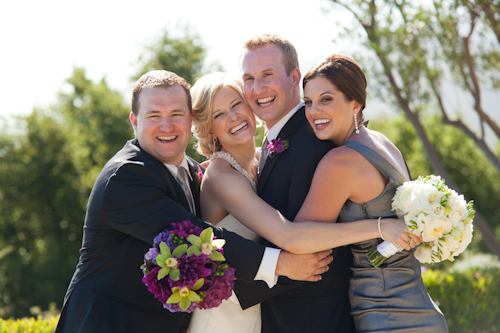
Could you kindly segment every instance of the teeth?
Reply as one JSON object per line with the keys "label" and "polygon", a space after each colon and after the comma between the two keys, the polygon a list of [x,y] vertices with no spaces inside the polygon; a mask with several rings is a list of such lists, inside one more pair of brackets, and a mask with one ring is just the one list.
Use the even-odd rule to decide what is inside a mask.
{"label": "teeth", "polygon": [[161,136],[157,137],[157,138],[162,141],[168,141],[173,140],[177,137],[175,136],[167,136],[169,137],[164,136]]}
{"label": "teeth", "polygon": [[247,125],[247,121],[243,122],[239,125],[231,129],[230,132],[232,134],[236,133],[238,131]]}
{"label": "teeth", "polygon": [[328,123],[332,120],[328,119],[316,119],[318,120],[314,120],[314,124],[316,125]]}
{"label": "teeth", "polygon": [[266,97],[268,98],[259,99],[257,100],[260,106],[265,106],[269,105],[273,100],[274,102],[275,97]]}

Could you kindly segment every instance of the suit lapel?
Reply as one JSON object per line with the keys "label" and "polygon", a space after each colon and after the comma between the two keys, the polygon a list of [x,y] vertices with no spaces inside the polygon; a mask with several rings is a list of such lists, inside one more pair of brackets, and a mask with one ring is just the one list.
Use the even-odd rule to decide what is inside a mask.
{"label": "suit lapel", "polygon": [[[281,130],[277,138],[280,138],[284,141],[293,135],[297,128],[301,125],[303,121],[306,121],[305,114],[305,109],[306,108],[302,107],[291,117]],[[286,149],[283,153],[275,154],[272,157],[267,159],[264,166],[261,174],[258,181],[258,193],[261,193],[261,191],[267,181],[269,177],[273,167],[282,154],[286,154]]]}

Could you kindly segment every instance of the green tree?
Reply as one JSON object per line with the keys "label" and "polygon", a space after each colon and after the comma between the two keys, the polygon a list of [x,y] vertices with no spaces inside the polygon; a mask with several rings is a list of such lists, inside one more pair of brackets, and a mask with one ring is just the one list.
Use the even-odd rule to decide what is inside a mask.
{"label": "green tree", "polygon": [[160,36],[151,43],[145,46],[145,51],[139,56],[136,74],[133,77],[134,80],[138,79],[141,75],[152,70],[166,70],[174,72],[185,79],[192,84],[197,77],[201,75],[205,63],[206,49],[199,35],[193,28],[188,25],[178,25],[176,31],[184,31],[178,35],[172,33],[172,29],[165,29],[160,32]]}
{"label": "green tree", "polygon": [[75,68],[73,75],[67,80],[68,86],[65,93],[60,94],[58,103],[46,110],[34,110],[30,116],[20,119],[16,133],[8,135],[7,122],[3,122],[4,130],[0,139],[0,250],[0,317],[20,317],[30,315],[30,308],[36,306],[46,311],[54,301],[61,308],[64,295],[78,260],[82,236],[82,229],[87,200],[95,179],[105,163],[134,135],[128,117],[130,110],[119,93],[110,89],[104,80],[95,83],[87,79],[83,69]]}
{"label": "green tree", "polygon": [[29,315],[29,308],[37,305],[47,310],[51,302],[61,303],[67,285],[78,259],[78,251],[82,234],[81,224],[84,208],[79,189],[79,176],[72,160],[67,138],[61,125],[39,110],[35,110],[32,114],[24,119],[25,134],[12,137],[4,135],[0,138],[2,149],[0,156],[0,247],[3,253],[0,258],[0,317],[19,317]]}

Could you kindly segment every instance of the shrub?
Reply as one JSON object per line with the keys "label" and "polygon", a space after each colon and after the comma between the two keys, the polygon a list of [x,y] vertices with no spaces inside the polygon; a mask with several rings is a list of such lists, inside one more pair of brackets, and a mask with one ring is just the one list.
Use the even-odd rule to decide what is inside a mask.
{"label": "shrub", "polygon": [[430,295],[443,312],[446,318],[450,332],[466,332],[481,333],[498,332],[500,329],[500,300],[500,269],[484,269],[474,268],[462,272],[456,271],[452,272],[448,272],[428,270],[422,276],[425,284]]}
{"label": "shrub", "polygon": [[24,333],[28,332],[33,333],[52,333],[55,331],[59,317],[60,316],[51,316],[45,317],[39,316],[35,319],[34,317],[29,318],[17,319],[0,319],[0,333]]}

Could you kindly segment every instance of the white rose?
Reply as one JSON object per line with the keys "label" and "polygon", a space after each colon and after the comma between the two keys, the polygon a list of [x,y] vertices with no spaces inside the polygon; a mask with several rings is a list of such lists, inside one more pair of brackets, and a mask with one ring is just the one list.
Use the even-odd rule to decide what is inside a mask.
{"label": "white rose", "polygon": [[470,243],[472,239],[473,231],[473,226],[471,222],[467,224],[466,223],[463,233],[461,241],[457,250],[453,252],[453,256],[456,256],[463,252]]}
{"label": "white rose", "polygon": [[417,215],[405,215],[404,219],[406,224],[415,236],[420,236],[425,228],[430,222],[432,216],[428,215],[423,214],[425,213],[421,213]]}
{"label": "white rose", "polygon": [[421,208],[421,210],[429,214],[432,214],[435,206],[441,203],[441,199],[443,195],[436,187],[429,184],[423,184],[415,189],[412,194],[412,204]]}
{"label": "white rose", "polygon": [[441,246],[441,253],[442,251],[441,259],[443,260],[448,259],[453,256],[452,255],[459,247],[460,243],[460,239],[456,239],[453,235],[449,234],[444,236],[445,240],[440,242]]}
{"label": "white rose", "polygon": [[422,235],[423,241],[426,242],[433,241],[438,239],[451,231],[452,226],[450,222],[442,218],[438,217],[432,217],[430,221],[424,228]]}
{"label": "white rose", "polygon": [[432,263],[432,256],[433,250],[432,252],[432,247],[426,244],[420,244],[422,245],[418,246],[414,254],[417,260],[422,263]]}
{"label": "white rose", "polygon": [[397,190],[393,200],[392,206],[394,210],[398,209],[404,211],[402,212],[407,213],[412,203],[411,197],[413,190],[416,186],[416,182],[406,182],[401,185]]}

